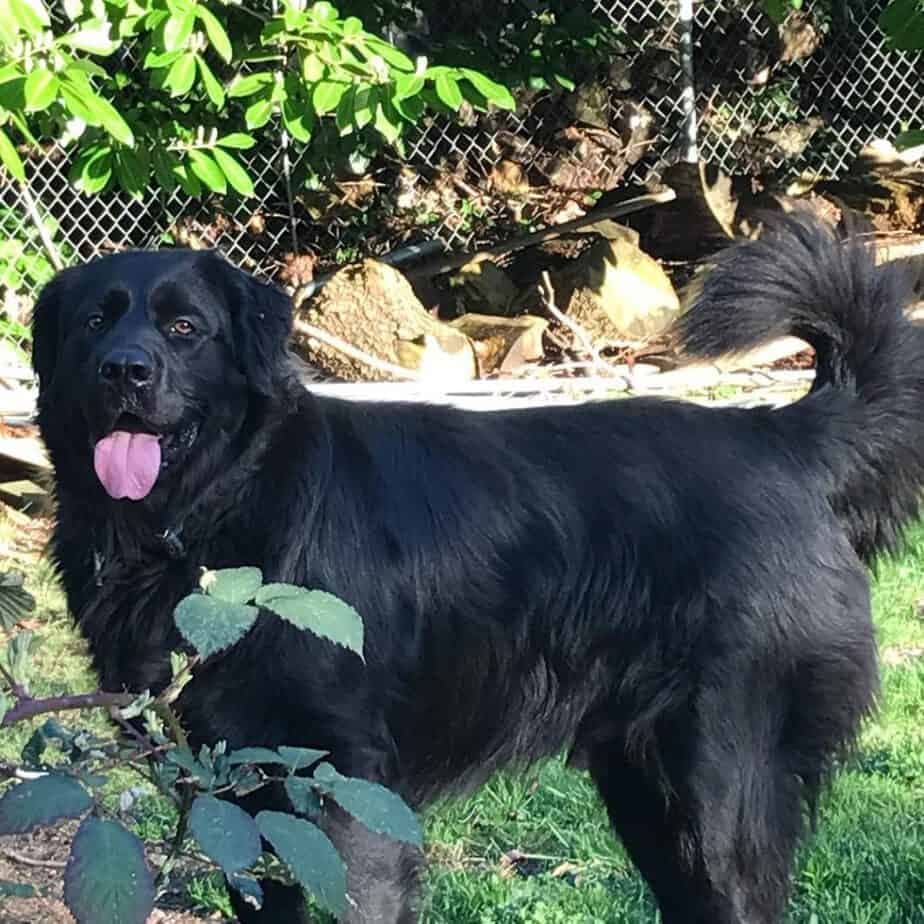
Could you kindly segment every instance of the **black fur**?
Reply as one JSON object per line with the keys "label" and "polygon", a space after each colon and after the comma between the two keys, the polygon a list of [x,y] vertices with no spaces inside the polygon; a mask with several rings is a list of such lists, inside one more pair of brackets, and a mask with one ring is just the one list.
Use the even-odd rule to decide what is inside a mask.
{"label": "black fur", "polygon": [[[208,254],[117,255],[65,273],[48,287],[35,314],[35,362],[41,381],[39,422],[57,472],[58,520],[53,546],[73,613],[86,636],[106,689],[158,687],[167,681],[173,605],[195,586],[199,566],[260,565],[267,579],[325,588],[354,604],[366,622],[366,661],[264,614],[242,644],[205,663],[179,703],[194,740],[327,748],[341,772],[384,782],[416,804],[478,786],[497,769],[568,751],[595,779],[616,830],[656,895],[665,924],[772,924],[784,912],[795,845],[826,776],[874,704],[877,672],[865,561],[892,545],[916,507],[924,469],[919,404],[924,391],[924,350],[900,311],[906,292],[895,273],[806,219],[786,219],[765,242],[744,244],[723,259],[679,329],[690,353],[709,357],[791,331],[810,339],[820,353],[819,380],[809,397],[786,409],[721,410],[650,399],[484,414],[434,407],[351,403],[315,397],[300,387],[284,352],[289,308],[281,297]],[[353,923],[416,921],[418,855],[332,813],[325,824],[348,861]],[[174,447],[154,492],[138,503],[108,499],[92,474],[91,446],[126,411]],[[157,357],[157,376],[142,393],[112,394],[97,383],[96,368],[112,346],[140,345]],[[262,915],[238,906],[242,921],[281,924],[303,920],[297,891],[272,886]],[[180,342],[165,329],[177,312],[193,316],[201,332]],[[100,304],[109,306],[104,328],[90,333],[83,319]],[[260,805],[282,804],[272,793]]]}

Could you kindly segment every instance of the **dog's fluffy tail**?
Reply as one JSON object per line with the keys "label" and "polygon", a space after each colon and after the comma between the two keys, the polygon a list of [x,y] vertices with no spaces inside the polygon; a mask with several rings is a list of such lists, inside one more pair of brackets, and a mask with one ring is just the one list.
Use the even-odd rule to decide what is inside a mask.
{"label": "dog's fluffy tail", "polygon": [[912,294],[910,277],[899,264],[876,265],[873,251],[854,238],[844,244],[831,227],[802,213],[772,220],[761,239],[735,245],[722,254],[675,331],[684,354],[692,358],[712,358],[747,351],[773,338],[791,334],[807,341],[816,352],[816,379],[809,397],[780,412],[780,422],[792,422],[793,454],[814,456],[829,477],[830,500],[846,523],[856,550],[867,561],[880,551],[893,549],[905,524],[917,513],[924,480],[924,329],[915,327],[904,315]]}

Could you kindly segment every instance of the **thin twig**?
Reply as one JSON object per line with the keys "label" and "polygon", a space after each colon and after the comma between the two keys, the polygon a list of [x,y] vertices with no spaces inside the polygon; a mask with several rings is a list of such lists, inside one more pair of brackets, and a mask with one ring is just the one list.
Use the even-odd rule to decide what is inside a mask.
{"label": "thin twig", "polygon": [[32,867],[38,867],[58,869],[63,869],[67,866],[65,861],[46,860],[30,857],[9,849],[4,849],[3,854],[7,859],[20,864]]}
{"label": "thin twig", "polygon": [[579,342],[584,353],[590,357],[591,361],[599,374],[618,374],[615,366],[602,358],[599,351],[588,332],[580,325],[558,308],[555,301],[555,292],[548,271],[542,271],[541,282],[539,289],[546,310],[558,321],[572,331]]}
{"label": "thin twig", "polygon": [[373,369],[399,378],[416,381],[422,380],[420,374],[413,370],[407,369],[374,356],[323,330],[323,329],[302,320],[296,319],[294,323],[294,329],[297,334],[308,339],[314,339],[339,352]]}
{"label": "thin twig", "polygon": [[40,214],[37,203],[27,185],[21,184],[19,188],[19,193],[49,259],[56,271],[60,271],[65,268],[65,264],[53,240],[47,230]]}

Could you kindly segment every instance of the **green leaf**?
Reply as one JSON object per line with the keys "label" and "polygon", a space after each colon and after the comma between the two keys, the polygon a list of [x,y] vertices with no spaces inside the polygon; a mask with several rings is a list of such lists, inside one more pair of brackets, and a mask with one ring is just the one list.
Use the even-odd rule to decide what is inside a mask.
{"label": "green leaf", "polygon": [[343,35],[346,37],[352,37],[360,34],[363,30],[363,25],[361,20],[353,15],[344,20],[343,25]]}
{"label": "green leaf", "polygon": [[274,104],[272,100],[268,98],[263,98],[255,101],[249,106],[245,112],[245,124],[248,129],[253,130],[260,128],[266,124],[272,116],[274,109]]}
{"label": "green leaf", "polygon": [[165,22],[163,28],[163,46],[166,51],[177,51],[185,48],[195,26],[195,12],[191,9],[181,14],[172,14]]}
{"label": "green leaf", "polygon": [[156,181],[163,191],[168,192],[172,191],[177,185],[174,170],[177,164],[176,159],[172,152],[168,152],[158,146],[152,149],[151,155],[154,174]]}
{"label": "green leaf", "polygon": [[220,109],[224,106],[225,100],[225,92],[223,87],[209,67],[207,63],[201,55],[196,55],[196,61],[207,95],[215,107]]}
{"label": "green leaf", "polygon": [[[242,639],[250,629],[257,618],[258,611],[255,607],[227,603],[210,596],[196,593],[188,596],[179,603],[174,614],[174,621],[181,634],[194,648],[202,658],[206,658],[229,647]],[[197,151],[190,151],[189,155],[195,176],[211,187],[195,168],[196,160],[207,165],[203,170],[215,182],[215,172],[220,175],[220,183],[216,182],[217,187],[224,183],[224,178],[214,161]]]}
{"label": "green leaf", "polygon": [[164,86],[169,90],[172,97],[182,96],[189,92],[195,80],[196,66],[196,55],[192,53],[184,53],[178,57],[170,67],[164,80]]}
{"label": "green leaf", "polygon": [[395,88],[394,99],[398,100],[402,100],[419,95],[425,84],[424,78],[417,74],[399,74],[395,80]]}
{"label": "green leaf", "polygon": [[7,880],[0,880],[0,897],[23,898],[33,898],[40,897],[41,894],[35,886],[28,884],[15,882]]}
{"label": "green leaf", "polygon": [[295,140],[306,144],[310,139],[315,125],[315,117],[311,108],[303,101],[290,96],[283,102],[282,107],[283,124]]}
{"label": "green leaf", "polygon": [[895,147],[900,151],[919,146],[924,144],[924,129],[919,129],[915,130],[911,130],[901,133],[895,137],[894,142]]}
{"label": "green leaf", "polygon": [[172,169],[173,174],[179,186],[188,196],[197,197],[201,194],[202,188],[198,179],[187,164],[177,162]]}
{"label": "green leaf", "polygon": [[326,68],[324,62],[318,54],[306,54],[302,60],[302,75],[305,82],[313,84],[321,80],[325,74]]}
{"label": "green leaf", "polygon": [[146,55],[143,62],[144,69],[157,69],[167,67],[173,64],[183,53],[182,51],[158,52],[151,50]]}
{"label": "green leaf", "polygon": [[18,28],[32,38],[36,37],[50,24],[47,12],[41,0],[4,0]]}
{"label": "green leaf", "polygon": [[376,110],[374,122],[374,127],[385,139],[389,144],[393,144],[397,140],[401,133],[400,122],[400,116],[387,100],[382,100]]}
{"label": "green leaf", "polygon": [[513,111],[516,107],[515,99],[509,89],[474,70],[463,68],[462,72],[467,80],[490,102],[502,109]]}
{"label": "green leaf", "polygon": [[328,755],[328,751],[309,748],[283,745],[277,749],[279,753],[289,770],[293,773],[306,768],[317,762]]}
{"label": "green leaf", "polygon": [[0,836],[27,832],[38,826],[50,824],[64,818],[76,818],[92,808],[92,799],[83,786],[72,777],[55,773],[19,784],[6,791],[0,799]]}
{"label": "green leaf", "polygon": [[230,63],[232,56],[232,45],[225,28],[213,12],[201,4],[196,6],[196,13],[202,22],[212,47],[223,60]]}
{"label": "green leaf", "polygon": [[115,153],[114,164],[115,172],[118,182],[125,191],[137,197],[142,195],[147,185],[150,174],[150,164],[147,152],[142,149],[136,151],[129,148],[121,148]]}
{"label": "green leaf", "polygon": [[239,604],[251,602],[263,583],[263,574],[259,568],[251,567],[239,567],[205,572],[200,581],[201,588],[211,596],[230,603]]}
{"label": "green leaf", "polygon": [[318,590],[309,590],[291,585],[271,583],[263,586],[254,598],[256,604],[270,610],[299,628],[311,631],[351,650],[363,658],[363,623],[358,613],[352,607],[332,594]]}
{"label": "green leaf", "polygon": [[62,35],[58,40],[59,44],[93,54],[103,56],[111,55],[121,44],[120,40],[111,38],[112,24],[100,18],[82,23],[78,30]]}
{"label": "green leaf", "polygon": [[85,158],[81,157],[75,164],[70,175],[73,182],[87,195],[95,195],[104,189],[108,184],[112,176],[113,168],[113,150],[107,145],[98,145],[81,152],[81,155],[87,154]]}
{"label": "green leaf", "polygon": [[44,68],[40,68],[31,72],[26,79],[24,86],[24,92],[26,107],[26,111],[33,112],[44,110],[56,100],[59,82],[57,76],[52,72]]}
{"label": "green leaf", "polygon": [[454,111],[458,111],[463,101],[463,96],[456,80],[447,73],[439,73],[435,80],[435,90],[439,99],[448,107]]}
{"label": "green leaf", "polygon": [[294,811],[298,814],[314,818],[321,810],[321,800],[313,781],[297,776],[289,776],[285,781],[284,786],[285,792],[291,803]]}
{"label": "green leaf", "polygon": [[413,810],[395,793],[383,786],[366,780],[341,776],[331,764],[323,763],[314,771],[314,779],[322,783],[326,794],[357,820],[374,832],[417,846],[422,845],[422,833],[419,821]]}
{"label": "green leaf", "polygon": [[23,575],[13,572],[0,572],[0,630],[11,632],[18,623],[35,610],[36,602],[34,596],[23,588]]}
{"label": "green leaf", "polygon": [[343,861],[326,835],[314,824],[286,813],[263,811],[256,816],[256,823],[261,833],[273,846],[279,858],[289,869],[295,878],[318,902],[335,915],[342,916],[347,913],[346,888],[346,869]]}
{"label": "green leaf", "polygon": [[335,7],[330,3],[325,0],[320,0],[314,4],[309,8],[309,12],[316,21],[331,21],[337,19],[338,13]]}
{"label": "green leaf", "polygon": [[370,49],[387,63],[398,70],[411,72],[415,70],[414,62],[402,51],[389,43],[375,36],[368,36],[366,43]]}
{"label": "green leaf", "polygon": [[274,75],[268,72],[261,72],[237,78],[231,83],[226,94],[231,98],[238,98],[250,96],[255,94],[274,83]]}
{"label": "green leaf", "polygon": [[244,168],[237,159],[225,151],[216,147],[211,153],[232,188],[242,196],[247,197],[254,195],[254,187],[251,179]]}
{"label": "green leaf", "polygon": [[26,183],[26,178],[24,165],[16,149],[5,132],[0,127],[0,162],[7,173],[20,183]]}
{"label": "green leaf", "polygon": [[205,854],[215,861],[227,875],[249,867],[259,859],[261,852],[260,834],[252,817],[238,806],[210,795],[200,795],[194,801],[190,811],[189,822],[191,833]]}
{"label": "green leaf", "polygon": [[245,747],[230,752],[228,758],[229,764],[233,766],[244,764],[285,764],[286,761],[278,752],[268,748],[260,747]]}
{"label": "green leaf", "polygon": [[313,87],[311,100],[315,112],[319,115],[334,111],[337,107],[350,85],[342,82],[328,81],[321,81]]}
{"label": "green leaf", "polygon": [[924,4],[919,0],[893,0],[882,13],[879,20],[879,26],[888,37],[891,46],[899,50],[917,50],[924,49]]}
{"label": "green leaf", "polygon": [[64,901],[79,924],[144,924],[154,907],[155,890],[153,877],[145,861],[143,846],[139,838],[117,823],[90,816],[83,821],[74,838],[64,875]]}
{"label": "green leaf", "polygon": [[217,140],[216,144],[221,147],[243,150],[251,149],[256,144],[256,140],[250,135],[245,133],[235,132],[222,137]]}

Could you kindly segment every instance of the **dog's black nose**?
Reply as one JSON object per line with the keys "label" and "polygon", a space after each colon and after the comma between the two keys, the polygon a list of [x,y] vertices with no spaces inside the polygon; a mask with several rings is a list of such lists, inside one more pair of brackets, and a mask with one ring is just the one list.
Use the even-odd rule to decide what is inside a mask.
{"label": "dog's black nose", "polygon": [[111,384],[141,387],[149,385],[154,375],[154,364],[152,358],[141,348],[132,346],[116,348],[109,353],[102,361],[99,368],[99,376],[102,381]]}

